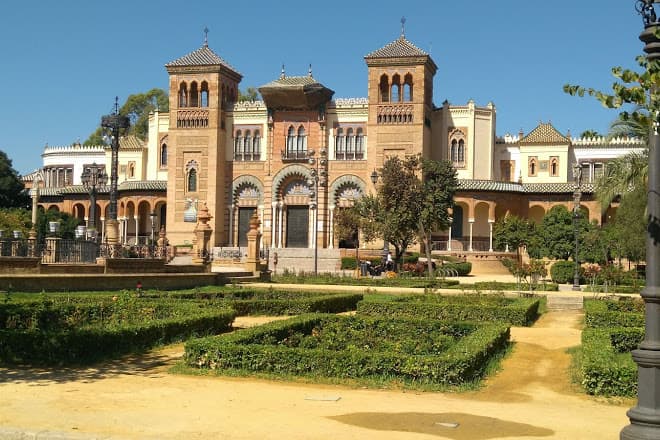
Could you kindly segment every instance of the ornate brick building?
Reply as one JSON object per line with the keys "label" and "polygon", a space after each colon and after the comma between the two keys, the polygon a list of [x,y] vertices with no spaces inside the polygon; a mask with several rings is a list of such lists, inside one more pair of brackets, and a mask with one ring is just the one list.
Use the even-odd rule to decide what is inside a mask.
{"label": "ornate brick building", "polygon": [[[357,198],[376,189],[370,178],[388,156],[417,154],[434,159],[449,159],[456,167],[460,181],[451,230],[436,232],[440,248],[492,251],[492,224],[507,212],[539,220],[550,207],[559,203],[571,208],[574,188],[573,163],[583,167],[583,207],[591,219],[601,223],[615,212],[611,206],[604,217],[591,195],[593,182],[608,160],[643,146],[636,140],[577,139],[561,133],[549,123],[542,123],[528,134],[496,136],[496,107],[491,103],[479,107],[471,100],[465,105],[434,105],[433,80],[437,67],[433,59],[403,36],[364,56],[368,69],[367,98],[333,99],[334,92],[314,78],[311,68],[305,76],[288,76],[283,68],[279,77],[259,88],[263,101],[237,102],[241,73],[204,43],[202,47],[165,65],[169,76],[170,112],[151,115],[148,143],[142,145],[140,159],[133,160],[133,177],[121,176],[119,217],[126,219],[123,239],[129,242],[149,233],[146,217],[153,211],[157,214],[157,226],[167,224],[167,235],[173,245],[190,241],[196,222],[196,211],[203,202],[210,208],[213,246],[243,246],[250,216],[256,211],[262,220],[263,245],[273,248],[337,248],[340,244],[333,235],[334,212]],[[84,196],[77,211],[69,201],[76,192],[76,175],[47,190],[40,202],[44,207],[59,206],[84,217]],[[120,149],[120,161],[130,168],[129,147]],[[108,204],[100,197],[100,213]]]}

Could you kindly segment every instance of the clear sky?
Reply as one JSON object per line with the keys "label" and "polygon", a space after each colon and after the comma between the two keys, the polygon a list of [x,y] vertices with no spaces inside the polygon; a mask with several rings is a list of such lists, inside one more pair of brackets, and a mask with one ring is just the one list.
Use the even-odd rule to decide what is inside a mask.
{"label": "clear sky", "polygon": [[541,121],[550,121],[560,132],[578,135],[589,128],[605,134],[617,111],[604,109],[595,99],[570,97],[561,90],[564,83],[574,83],[610,92],[614,77],[610,74],[613,66],[636,68],[635,57],[643,52],[638,36],[642,29],[642,18],[634,10],[634,0],[579,1],[575,0],[532,1],[528,0],[418,1],[363,0],[318,2],[293,0],[267,1],[170,1],[24,0],[4,3],[0,12],[0,82],[3,88],[0,110],[0,150],[7,152],[17,172],[24,174],[40,167],[44,145],[59,146],[85,140],[98,125],[102,115],[111,113],[115,95],[123,102],[128,95],[169,86],[165,64],[202,46],[204,26],[209,26],[208,45],[244,75],[240,88],[257,87],[277,78],[284,63],[287,75],[305,75],[311,62],[315,79],[335,91],[335,97],[364,97],[367,93],[367,70],[363,56],[399,37],[401,16],[406,16],[405,35],[411,42],[430,53],[438,67],[434,85],[434,103],[439,107],[445,99],[458,106],[472,99],[481,107],[492,101],[497,109],[497,135],[530,131]]}

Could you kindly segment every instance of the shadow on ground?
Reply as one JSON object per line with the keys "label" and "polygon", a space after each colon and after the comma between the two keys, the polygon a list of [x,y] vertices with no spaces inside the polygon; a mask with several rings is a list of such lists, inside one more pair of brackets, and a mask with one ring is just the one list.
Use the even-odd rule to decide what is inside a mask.
{"label": "shadow on ground", "polygon": [[506,437],[546,437],[554,435],[554,431],[549,429],[526,424],[507,421],[494,418],[462,413],[416,413],[412,412],[398,413],[375,413],[361,412],[329,417],[331,419],[350,425],[373,430],[409,432],[440,436],[456,440],[482,440]]}
{"label": "shadow on ground", "polygon": [[141,375],[147,377],[162,377],[165,370],[181,357],[182,346],[176,345],[144,353],[129,355],[116,360],[106,361],[91,366],[69,367],[42,367],[20,366],[0,366],[0,383],[28,383],[32,386],[43,386],[54,383],[63,383],[75,381],[80,381],[87,383],[105,379],[119,375]]}

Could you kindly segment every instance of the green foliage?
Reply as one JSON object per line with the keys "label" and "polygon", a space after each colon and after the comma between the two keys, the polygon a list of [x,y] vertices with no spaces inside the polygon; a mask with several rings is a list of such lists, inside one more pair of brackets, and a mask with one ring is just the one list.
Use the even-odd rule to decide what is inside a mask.
{"label": "green foliage", "polygon": [[586,327],[593,328],[620,327],[644,327],[645,323],[644,314],[644,303],[639,300],[621,300],[617,301],[605,300],[590,300],[584,302],[585,320]]}
{"label": "green foliage", "polygon": [[645,187],[638,187],[628,193],[626,197],[622,198],[613,222],[607,225],[605,229],[609,232],[611,247],[611,252],[614,257],[625,258],[631,261],[644,261],[646,256],[647,221],[646,216],[647,196]]}
{"label": "green foliage", "polygon": [[[607,328],[595,329],[589,328],[582,331],[581,369],[582,385],[588,394],[603,396],[619,396],[634,397],[637,393],[637,366],[633,361],[630,353],[618,351],[625,346],[630,346],[635,337],[634,332],[626,331],[622,332],[618,329]],[[614,347],[613,340],[618,346]]]}
{"label": "green foliage", "polygon": [[[551,267],[550,272],[550,276],[552,281],[559,284],[572,284],[574,280],[575,266],[575,262],[571,261],[556,261]],[[579,268],[580,276],[581,284],[584,280],[584,273],[582,268]]]}
{"label": "green foliage", "polygon": [[357,311],[359,315],[388,317],[389,318],[398,318],[402,317],[460,321],[499,322],[505,322],[515,325],[531,325],[536,319],[538,315],[539,300],[528,298],[510,299],[499,296],[489,295],[473,295],[453,296],[428,295],[416,296],[398,296],[390,300],[366,300],[358,303]]}
{"label": "green foliage", "polygon": [[[341,257],[341,270],[352,270],[357,269],[357,261],[355,257]],[[382,262],[382,257],[364,257],[359,260],[366,261],[370,261],[373,266],[379,266]]]}
{"label": "green foliage", "polygon": [[[119,114],[125,116],[129,117],[131,124],[126,135],[133,135],[145,141],[148,135],[148,124],[149,114],[157,109],[161,112],[169,112],[169,96],[165,90],[157,88],[153,88],[147,92],[129,95],[125,102],[119,110]],[[103,133],[103,129],[99,126],[88,138],[83,145],[104,145]]]}
{"label": "green foliage", "polygon": [[[477,282],[470,286],[479,291],[511,291],[520,290],[521,287],[519,283],[511,283],[491,281],[487,281],[483,282]],[[541,281],[542,282],[530,286],[533,291],[558,291],[558,284]]]}
{"label": "green foliage", "polygon": [[[551,208],[543,218],[541,229],[541,234],[543,241],[543,255],[553,259],[566,259],[573,255],[575,250],[575,228],[573,224],[573,213],[562,205],[556,205]],[[578,222],[578,235],[589,229],[589,224],[584,215],[580,215]]]}
{"label": "green foliage", "polygon": [[58,234],[59,237],[67,239],[75,239],[75,228],[84,222],[68,213],[55,210],[46,210],[48,211],[39,210],[37,217],[37,223],[36,228],[39,241],[40,240],[49,235],[49,222],[56,221],[60,223],[60,228]]}
{"label": "green foliage", "polygon": [[490,358],[506,348],[510,329],[504,324],[449,324],[436,321],[368,318],[316,314],[305,315],[218,337],[193,340],[186,343],[184,361],[192,367],[213,369],[222,372],[228,369],[251,372],[346,378],[371,378],[398,379],[405,383],[460,384],[479,378]]}
{"label": "green foliage", "polygon": [[23,208],[27,209],[30,205],[30,198],[25,188],[24,184],[19,177],[17,171],[12,168],[12,161],[5,152],[0,150],[0,209],[11,208]]}
{"label": "green foliage", "polygon": [[31,226],[31,214],[28,210],[20,208],[4,208],[0,210],[0,230],[5,231],[5,237],[9,236],[15,230],[20,230],[25,238]]}
{"label": "green foliage", "polygon": [[459,284],[459,280],[426,279],[399,277],[391,278],[379,277],[375,278],[367,277],[356,278],[339,274],[328,273],[316,275],[312,273],[296,273],[285,270],[280,274],[274,275],[272,279],[274,283],[299,284],[345,285],[353,285],[382,287],[441,288],[454,287]]}
{"label": "green foliage", "polygon": [[259,100],[260,98],[258,90],[254,87],[247,87],[244,91],[240,90],[239,89],[239,94],[238,101],[241,102],[245,101],[249,101],[253,102]]}
{"label": "green foliage", "polygon": [[444,273],[451,274],[455,273],[459,276],[468,276],[471,272],[472,266],[472,262],[457,262],[451,263],[445,263],[437,267],[437,271],[443,271]]}
{"label": "green foliage", "polygon": [[117,296],[116,300],[95,298],[59,299],[44,297],[39,301],[0,304],[0,363],[24,363],[54,365],[63,364],[83,364],[118,355],[143,350],[158,344],[179,340],[195,335],[213,334],[228,330],[234,318],[234,312],[226,308],[209,307],[199,303],[175,301],[135,299],[126,292]]}
{"label": "green foliage", "polygon": [[530,244],[536,234],[536,225],[531,221],[512,215],[508,215],[499,219],[495,224],[493,230],[493,235],[494,245],[497,250],[504,251],[508,245],[510,251],[515,250],[518,255],[519,247]]}

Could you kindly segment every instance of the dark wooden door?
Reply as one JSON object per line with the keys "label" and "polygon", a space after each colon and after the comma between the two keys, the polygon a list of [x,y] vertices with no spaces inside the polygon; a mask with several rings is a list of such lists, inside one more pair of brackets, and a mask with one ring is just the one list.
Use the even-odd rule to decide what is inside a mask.
{"label": "dark wooden door", "polygon": [[286,236],[286,247],[308,247],[309,213],[309,208],[306,206],[287,206],[287,213]]}
{"label": "dark wooden door", "polygon": [[256,212],[256,208],[252,207],[240,207],[238,214],[238,245],[242,247],[246,247],[248,242],[247,237],[247,233],[249,230],[249,222],[252,215]]}

